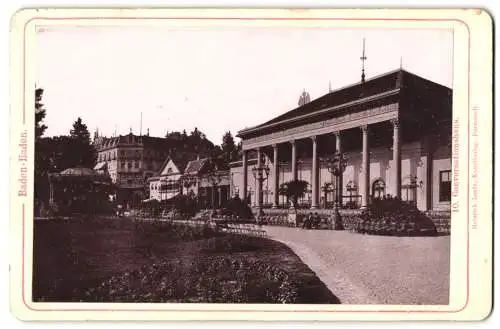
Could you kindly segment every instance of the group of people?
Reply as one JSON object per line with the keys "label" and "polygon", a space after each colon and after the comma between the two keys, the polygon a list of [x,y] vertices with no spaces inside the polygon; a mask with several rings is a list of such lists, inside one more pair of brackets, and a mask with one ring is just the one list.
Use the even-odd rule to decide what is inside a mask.
{"label": "group of people", "polygon": [[310,213],[304,220],[302,226],[303,229],[307,229],[318,228],[321,223],[321,218],[318,213],[313,213],[315,214]]}

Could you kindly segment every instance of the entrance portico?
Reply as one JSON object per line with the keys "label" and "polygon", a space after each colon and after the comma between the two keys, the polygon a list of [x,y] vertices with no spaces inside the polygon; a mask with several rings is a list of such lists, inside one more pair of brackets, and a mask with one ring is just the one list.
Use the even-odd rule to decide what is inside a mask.
{"label": "entrance portico", "polygon": [[[243,151],[256,150],[260,157],[261,149],[272,145],[273,150],[272,193],[274,195],[273,206],[277,207],[279,202],[278,195],[280,183],[284,183],[279,180],[278,152],[278,146],[280,143],[289,143],[291,146],[291,164],[292,180],[296,180],[298,176],[297,165],[297,141],[310,139],[312,145],[311,170],[311,208],[315,209],[319,207],[318,200],[319,184],[318,147],[318,135],[314,129],[306,133],[290,133],[290,140],[283,142],[283,137],[274,137],[269,136],[267,140],[260,142],[257,140],[243,140]],[[362,179],[361,204],[363,208],[368,204],[370,195],[370,161],[369,140],[368,136],[369,132],[369,124],[359,126],[359,131],[362,136],[362,148],[361,152],[362,158]],[[391,107],[394,111],[388,112],[390,115],[388,120],[384,120],[392,123],[394,139],[392,148],[393,150],[393,172],[394,195],[399,197],[401,182],[401,161],[399,148],[400,142],[399,127],[397,123],[397,108],[395,105]],[[332,125],[329,132],[320,135],[332,134],[335,136],[336,144],[331,153],[335,151],[342,152],[341,143],[342,130],[339,130],[338,125]],[[245,156],[243,162],[244,177],[248,177],[248,167]],[[262,206],[261,202],[261,198],[257,198],[258,206]],[[343,175],[341,175],[339,180],[342,187]],[[248,191],[246,191],[244,186],[243,195],[247,195]],[[372,120],[367,120],[373,123],[383,122]],[[338,201],[342,204],[342,199]]]}

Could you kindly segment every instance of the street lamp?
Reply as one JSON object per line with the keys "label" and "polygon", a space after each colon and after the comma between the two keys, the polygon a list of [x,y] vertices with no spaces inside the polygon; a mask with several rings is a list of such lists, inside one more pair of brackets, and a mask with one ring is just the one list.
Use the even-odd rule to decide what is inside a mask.
{"label": "street lamp", "polygon": [[262,194],[263,182],[267,180],[269,175],[270,170],[269,166],[261,162],[262,163],[258,163],[256,167],[252,168],[252,173],[258,184],[259,188],[259,195],[256,195],[256,198],[257,216],[261,216],[263,214],[262,209]]}
{"label": "street lamp", "polygon": [[331,184],[326,182],[326,184],[325,182],[321,188],[322,193],[323,191],[324,199],[324,206],[325,210],[327,208],[328,198],[328,193],[333,191]]}
{"label": "street lamp", "polygon": [[334,216],[335,224],[334,229],[339,230],[343,229],[343,227],[339,211],[340,201],[342,197],[342,187],[340,183],[340,178],[345,170],[347,165],[347,160],[344,154],[336,151],[332,158],[328,158],[328,170],[335,178],[336,192],[336,196],[334,202]]}

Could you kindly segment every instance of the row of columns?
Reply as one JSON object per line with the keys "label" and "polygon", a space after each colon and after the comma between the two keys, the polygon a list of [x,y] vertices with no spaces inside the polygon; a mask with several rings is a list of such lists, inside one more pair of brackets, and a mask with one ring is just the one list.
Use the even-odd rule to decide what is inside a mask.
{"label": "row of columns", "polygon": [[[370,193],[370,169],[369,146],[369,140],[368,136],[369,130],[369,125],[364,125],[360,127],[362,134],[362,155],[363,187],[361,192],[362,202],[362,208],[367,207]],[[391,123],[393,127],[393,169],[392,174],[394,175],[393,184],[394,196],[400,197],[401,191],[401,150],[399,124],[398,119],[392,119]],[[311,208],[318,208],[319,182],[319,171],[317,145],[317,136],[311,136],[312,144],[312,173],[311,177],[312,193]],[[277,207],[279,203],[279,197],[278,193],[279,187],[278,144],[273,144],[273,184],[273,208]],[[291,139],[291,158],[292,179],[296,180],[298,176],[297,169],[297,158],[296,141]],[[247,149],[243,153],[243,195],[246,199],[248,188],[248,178]],[[336,150],[342,154],[342,150],[341,131],[334,132],[336,139]],[[261,185],[259,182],[256,187],[256,204],[259,208],[262,206],[261,193]],[[260,165],[262,160],[261,148],[257,148],[257,164]],[[342,175],[339,176],[339,185],[341,189],[343,185]]]}

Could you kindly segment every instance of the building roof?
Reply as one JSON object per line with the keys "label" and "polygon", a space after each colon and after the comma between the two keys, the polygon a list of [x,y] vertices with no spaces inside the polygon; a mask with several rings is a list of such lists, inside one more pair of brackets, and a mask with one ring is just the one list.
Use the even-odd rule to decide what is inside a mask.
{"label": "building roof", "polygon": [[135,135],[131,133],[130,134],[113,137],[97,137],[94,141],[98,149],[103,149],[112,148],[120,146],[142,146],[147,149],[167,149],[173,146],[173,142],[165,138],[159,137],[155,137],[144,135]]}
{"label": "building roof", "polygon": [[61,180],[61,179],[70,180],[75,180],[82,181],[80,180],[88,181],[90,180],[98,184],[110,184],[110,179],[109,175],[105,174],[98,173],[98,172],[89,168],[83,167],[75,167],[73,168],[69,168],[62,171],[58,173],[49,173],[50,179]]}
{"label": "building roof", "polygon": [[198,159],[189,161],[186,166],[186,168],[184,172],[186,174],[193,174],[193,175],[198,173],[208,161],[208,158],[204,158],[202,159]]}
{"label": "building roof", "polygon": [[63,176],[86,176],[90,177],[95,176],[100,176],[100,174],[96,172],[96,171],[89,168],[83,167],[77,167],[73,168],[69,168],[62,171],[59,174]]}
{"label": "building roof", "polygon": [[188,163],[197,157],[196,155],[182,152],[178,152],[177,154],[173,155],[169,155],[160,168],[158,175],[159,176],[164,169],[168,163],[170,161],[174,161],[173,162],[181,174],[184,173]]}
{"label": "building roof", "polygon": [[417,79],[443,88],[447,88],[402,69],[398,69],[366,80],[363,84],[361,82],[343,87],[332,91],[302,106],[298,107],[257,126],[246,128],[238,132],[237,136],[240,137],[265,127],[272,126],[284,122],[298,120],[306,116],[318,114],[324,110],[352,102],[372,98],[376,96],[382,96],[387,93],[404,89],[409,81],[413,81]]}

